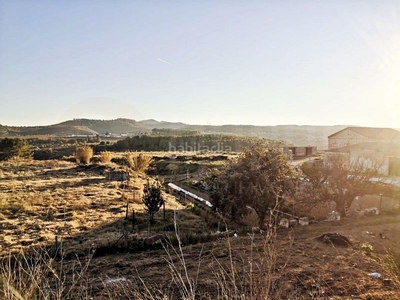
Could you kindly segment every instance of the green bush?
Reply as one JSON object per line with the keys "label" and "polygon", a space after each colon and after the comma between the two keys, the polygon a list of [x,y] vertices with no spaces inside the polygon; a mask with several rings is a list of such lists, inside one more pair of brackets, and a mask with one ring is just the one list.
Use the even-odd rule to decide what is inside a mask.
{"label": "green bush", "polygon": [[32,151],[31,151],[29,143],[24,139],[20,138],[5,138],[0,141],[0,161],[5,160],[6,160],[17,157],[18,158],[24,158],[31,159],[32,157]]}

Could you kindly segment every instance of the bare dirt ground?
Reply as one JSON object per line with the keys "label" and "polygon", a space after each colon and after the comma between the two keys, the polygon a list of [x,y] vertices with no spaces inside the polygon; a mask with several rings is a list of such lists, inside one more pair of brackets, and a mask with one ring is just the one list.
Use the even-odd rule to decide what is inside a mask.
{"label": "bare dirt ground", "polygon": [[[41,162],[10,162],[0,164],[0,254],[4,257],[33,248],[53,248],[56,238],[63,243],[64,264],[71,267],[88,263],[83,276],[78,279],[84,285],[87,298],[100,299],[159,299],[180,299],[186,288],[195,293],[197,299],[263,299],[268,294],[273,299],[400,299],[400,216],[395,214],[370,217],[348,218],[335,222],[318,222],[302,227],[272,231],[267,234],[253,233],[247,229],[233,228],[228,239],[225,235],[213,236],[205,241],[183,238],[215,232],[215,228],[210,224],[213,220],[176,201],[171,195],[166,195],[166,221],[162,222],[162,212],[157,213],[157,221],[149,234],[144,209],[140,200],[142,188],[147,179],[145,175],[136,174],[127,187],[119,182],[106,180],[105,173],[110,166],[97,165],[87,168],[65,161],[45,161]],[[173,213],[175,209],[182,242],[183,261],[177,244],[146,250],[129,246],[139,244],[145,238],[167,227],[173,231]],[[327,232],[335,232],[347,237],[351,243],[347,248],[321,242],[317,238]],[[125,220],[127,202],[130,211],[136,210],[137,224],[132,229],[129,219]],[[69,299],[87,299],[81,294],[76,294]],[[368,274],[378,272],[382,278],[373,278]],[[238,237],[231,236],[236,229]],[[123,253],[124,246],[130,250]],[[67,281],[74,281],[71,276]]]}
{"label": "bare dirt ground", "polygon": [[[316,298],[335,299],[400,299],[400,288],[398,278],[399,259],[398,254],[400,238],[400,217],[385,216],[362,220],[348,220],[333,224],[313,224],[308,227],[297,227],[291,230],[283,229],[278,230],[276,242],[265,244],[265,237],[258,233],[253,239],[242,231],[237,238],[231,237],[229,243],[225,240],[219,240],[209,243],[192,245],[183,247],[186,268],[194,281],[197,277],[197,287],[201,295],[211,295],[211,300],[225,295],[221,286],[226,286],[232,296],[233,285],[237,287],[241,293],[247,295],[246,299],[260,299],[256,295],[249,297],[251,287],[247,283],[251,277],[254,282],[253,291],[259,290],[261,285],[268,286],[273,290],[271,299],[312,299]],[[93,284],[96,295],[107,297],[107,285],[104,285],[104,278],[123,278],[127,280],[126,285],[136,282],[140,278],[149,286],[155,286],[160,290],[170,291],[174,284],[168,262],[169,258],[165,249],[135,253],[123,254],[113,257],[99,257],[92,261],[93,278],[98,278]],[[316,238],[326,232],[336,232],[349,238],[352,244],[348,247],[341,247],[320,242]],[[177,256],[173,255],[174,267],[179,269],[183,267]],[[378,279],[369,277],[369,273],[379,272],[382,277]],[[232,269],[236,270],[236,280],[231,280]],[[218,284],[224,274],[226,276],[224,284]],[[397,252],[395,258],[387,254]],[[267,260],[271,258],[274,262],[271,266]],[[272,282],[267,282],[266,277],[270,277]],[[232,260],[234,268],[230,267]]]}

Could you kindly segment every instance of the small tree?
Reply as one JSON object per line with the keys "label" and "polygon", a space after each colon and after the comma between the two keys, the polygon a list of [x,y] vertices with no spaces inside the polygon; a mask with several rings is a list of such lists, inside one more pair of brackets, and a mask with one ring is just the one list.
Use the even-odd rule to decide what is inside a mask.
{"label": "small tree", "polygon": [[294,186],[294,173],[288,161],[287,157],[281,149],[277,147],[272,147],[263,143],[256,143],[251,148],[244,151],[243,155],[239,158],[237,162],[228,165],[226,169],[221,172],[214,183],[214,189],[211,195],[214,206],[227,216],[234,219],[243,217],[249,211],[246,206],[250,206],[257,213],[258,217],[259,226],[263,227],[265,219],[269,210],[273,210],[275,207],[283,202],[284,195],[291,193]]}
{"label": "small tree", "polygon": [[[336,209],[343,217],[345,214],[345,206],[350,207],[355,197],[367,194],[378,193],[382,191],[380,185],[371,182],[371,178],[376,177],[381,164],[377,161],[369,160],[367,164],[363,158],[355,159],[351,161],[349,156],[345,155],[337,154],[331,156],[325,162],[321,160],[304,163],[301,168],[306,180],[301,185],[300,192],[296,195],[297,201],[302,202],[310,207],[317,203],[334,201],[336,204]],[[309,203],[311,198],[314,203]]]}
{"label": "small tree", "polygon": [[158,182],[151,184],[148,182],[144,185],[143,194],[142,200],[145,206],[145,210],[146,210],[149,216],[149,220],[150,224],[154,224],[154,214],[159,211],[159,210],[164,203],[164,200],[161,194],[161,190],[162,190],[160,183]]}
{"label": "small tree", "polygon": [[93,155],[93,150],[90,146],[86,145],[82,146],[77,146],[74,154],[76,161],[79,164],[89,164]]}
{"label": "small tree", "polygon": [[31,151],[29,143],[24,139],[20,138],[5,138],[1,140],[0,141],[0,160],[6,160],[10,159],[14,157],[24,158],[28,158],[28,159],[32,158],[32,151]]}

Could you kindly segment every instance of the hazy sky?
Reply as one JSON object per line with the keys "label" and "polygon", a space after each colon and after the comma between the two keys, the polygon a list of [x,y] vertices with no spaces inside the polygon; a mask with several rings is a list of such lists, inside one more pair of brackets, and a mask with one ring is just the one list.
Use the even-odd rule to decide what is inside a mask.
{"label": "hazy sky", "polygon": [[291,124],[329,125],[340,124],[400,128],[400,0],[347,0],[317,1],[310,0],[216,1],[199,0],[181,1],[76,0],[68,1],[15,0],[9,1],[0,0],[0,125],[48,125],[74,118],[112,119],[120,117],[186,122],[192,124],[243,124],[266,125]]}

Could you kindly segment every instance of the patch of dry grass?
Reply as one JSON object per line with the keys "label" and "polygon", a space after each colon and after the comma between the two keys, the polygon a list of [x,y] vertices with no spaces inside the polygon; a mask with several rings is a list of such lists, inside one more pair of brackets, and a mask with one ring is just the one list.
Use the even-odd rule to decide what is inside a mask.
{"label": "patch of dry grass", "polygon": [[52,253],[44,249],[40,249],[27,252],[22,251],[16,254],[11,254],[7,257],[3,257],[0,262],[0,295],[1,299],[9,300],[46,299],[76,299],[77,295],[82,299],[90,299],[89,294],[91,287],[89,282],[85,276],[86,271],[90,264],[91,256],[89,255],[86,259],[82,260],[78,258],[71,262],[65,262],[63,257],[58,261],[54,258]]}
{"label": "patch of dry grass", "polygon": [[93,150],[90,146],[86,145],[82,146],[80,146],[76,147],[74,155],[75,158],[77,163],[80,164],[89,164],[93,156]]}
{"label": "patch of dry grass", "polygon": [[110,163],[113,157],[113,154],[111,152],[107,151],[102,151],[104,152],[100,152],[100,158],[99,158],[101,163],[106,164]]}
{"label": "patch of dry grass", "polygon": [[[101,233],[109,237],[108,232],[113,232],[113,235],[120,235],[122,228],[113,226],[126,216],[126,206],[129,202],[128,216],[131,217],[133,209],[143,222],[148,222],[141,199],[143,185],[147,180],[145,175],[132,176],[128,184],[121,185],[119,182],[106,180],[105,175],[101,175],[97,169],[84,171],[72,162],[57,161],[32,161],[19,163],[18,167],[9,162],[3,162],[0,166],[4,176],[0,181],[0,229],[6,238],[0,241],[0,255],[4,254],[9,251],[18,251],[20,247],[19,240],[24,242],[24,249],[31,245],[46,246],[49,241],[54,241],[55,236],[72,238],[69,251],[84,249],[84,244],[98,243]],[[171,211],[175,208],[181,209],[182,205],[176,202],[173,197],[166,195],[166,210]],[[158,220],[162,219],[161,211],[156,216]],[[190,220],[190,216],[184,217],[184,213],[182,220]],[[167,212],[167,217],[171,217],[172,212]],[[39,224],[36,228],[30,222]],[[142,235],[149,234],[143,230]],[[86,239],[92,242],[85,243]],[[195,218],[192,222],[200,220]],[[147,225],[142,227],[147,230]]]}
{"label": "patch of dry grass", "polygon": [[[353,293],[364,299],[399,299],[397,293],[400,256],[395,253],[387,257],[386,266],[379,259],[383,258],[378,250],[380,243],[386,243],[388,249],[396,249],[398,237],[390,234],[400,231],[382,231],[388,224],[398,224],[398,218],[390,217],[389,222],[366,219],[359,223],[318,224],[304,228],[295,228],[292,235],[289,231],[272,231],[264,236],[240,233],[238,239],[222,235],[220,240],[214,237],[203,244],[187,245],[192,241],[203,242],[210,231],[210,221],[201,214],[194,214],[194,206],[180,204],[170,195],[166,195],[166,223],[162,219],[162,211],[156,214],[157,224],[151,229],[163,231],[164,225],[172,225],[174,211],[182,240],[181,249],[170,253],[172,265],[168,265],[168,255],[160,250],[90,257],[90,263],[86,265],[87,253],[101,249],[124,248],[154,233],[148,232],[147,218],[140,200],[143,186],[147,179],[143,174],[134,175],[127,185],[107,180],[95,170],[83,170],[72,162],[20,162],[17,166],[7,162],[0,164],[3,176],[0,180],[0,230],[4,238],[0,240],[0,254],[9,258],[9,252],[19,255],[21,249],[30,250],[35,246],[44,249],[55,244],[55,238],[63,242],[63,253],[69,257],[69,261],[63,261],[67,277],[60,276],[60,260],[38,258],[42,263],[27,267],[23,259],[14,265],[15,273],[6,268],[1,269],[3,283],[0,298],[9,299],[15,298],[11,286],[28,300],[46,291],[51,299],[75,299],[78,294],[82,300],[94,297],[113,299],[178,299],[179,287],[171,285],[172,276],[168,271],[170,267],[176,267],[175,282],[185,282],[187,292],[196,287],[196,296],[205,299],[265,299],[306,299],[321,297],[329,299],[343,299]],[[353,248],[336,249],[316,241],[315,237],[330,230],[335,230],[353,238],[356,242]],[[359,235],[361,231],[379,232],[365,226],[372,224],[389,236],[388,240]],[[382,272],[385,280],[370,279],[367,274],[374,271]],[[131,223],[132,209],[136,212],[137,222],[134,228]],[[372,244],[372,251],[368,255],[362,245]],[[127,203],[129,203],[129,218],[125,220]],[[123,277],[125,281],[113,283],[114,279]],[[72,275],[82,283],[74,285]],[[63,287],[63,294],[57,291],[56,287]],[[80,269],[72,272],[74,264]],[[47,278],[40,278],[41,274],[46,274]],[[31,283],[37,277],[37,283]],[[47,291],[49,281],[51,285]]]}
{"label": "patch of dry grass", "polygon": [[152,156],[147,155],[142,153],[138,154],[132,152],[128,152],[124,155],[127,161],[129,166],[133,171],[138,172],[143,172],[149,167],[152,162],[153,161]]}

